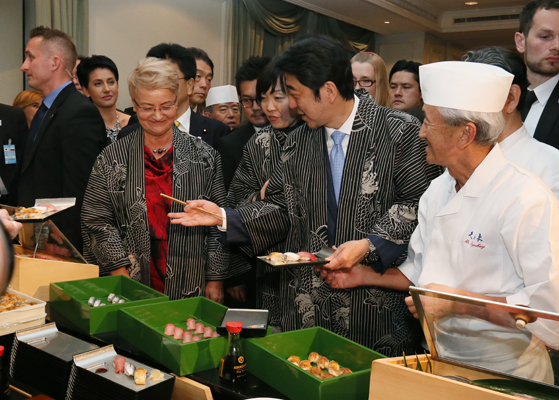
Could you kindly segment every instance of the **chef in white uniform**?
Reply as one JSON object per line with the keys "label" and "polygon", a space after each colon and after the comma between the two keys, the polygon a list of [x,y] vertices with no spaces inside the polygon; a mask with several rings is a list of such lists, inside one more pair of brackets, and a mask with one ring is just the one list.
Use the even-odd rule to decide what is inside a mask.
{"label": "chef in white uniform", "polygon": [[[321,274],[333,287],[380,286],[404,290],[411,284],[447,292],[518,305],[522,305],[559,313],[559,203],[549,189],[534,175],[506,159],[495,141],[504,126],[502,111],[514,76],[500,68],[484,64],[461,62],[441,62],[420,66],[420,77],[426,117],[420,133],[427,143],[427,161],[447,168],[444,174],[433,181],[419,202],[418,226],[410,241],[407,261],[397,269],[390,269],[382,276],[355,261],[352,268],[335,270],[337,257],[351,257],[352,242],[341,245],[330,262],[334,267],[325,266]],[[543,341],[550,347],[559,348],[559,326],[548,325],[540,319],[520,329],[513,324],[496,324],[473,316],[449,314],[436,321],[439,354],[457,360],[548,383],[553,383],[553,371]],[[409,297],[406,302],[415,315],[413,301]]]}

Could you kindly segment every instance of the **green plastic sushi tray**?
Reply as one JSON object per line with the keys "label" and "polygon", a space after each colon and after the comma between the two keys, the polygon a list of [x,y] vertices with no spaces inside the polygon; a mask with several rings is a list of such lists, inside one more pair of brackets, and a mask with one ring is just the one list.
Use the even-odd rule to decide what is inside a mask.
{"label": "green plastic sushi tray", "polygon": [[[53,322],[70,323],[78,330],[90,335],[113,331],[117,331],[117,310],[136,306],[156,303],[169,302],[169,297],[138,282],[121,275],[54,283],[50,283],[49,294],[49,317]],[[126,302],[118,304],[111,304],[107,298],[111,292]],[[106,306],[93,307],[88,304],[90,296],[101,300]]]}
{"label": "green plastic sushi tray", "polygon": [[161,304],[154,304],[126,309],[122,309],[119,313],[118,331],[119,335],[142,351],[168,368],[176,374],[181,376],[218,367],[228,339],[224,337],[211,338],[183,344],[181,340],[176,340],[164,334],[166,324],[171,323],[186,330],[186,322],[187,318],[193,318],[198,322],[203,322],[205,326],[210,326],[214,329],[220,324],[227,309],[228,308],[203,297],[177,300]]}
{"label": "green plastic sushi tray", "polygon": [[[378,353],[320,327],[305,329],[275,334],[263,338],[249,339],[244,342],[244,348],[248,371],[262,380],[292,400],[305,400],[309,399],[326,400],[366,400],[369,395],[369,385],[372,360],[385,357]],[[315,352],[331,360],[337,361],[342,368],[349,368],[353,373],[323,380],[287,361],[290,356],[298,356],[302,360],[307,360],[310,352]]]}

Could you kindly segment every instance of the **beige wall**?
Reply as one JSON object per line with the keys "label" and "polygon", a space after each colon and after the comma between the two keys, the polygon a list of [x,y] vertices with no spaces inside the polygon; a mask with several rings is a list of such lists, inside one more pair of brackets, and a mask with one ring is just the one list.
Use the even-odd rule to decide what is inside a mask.
{"label": "beige wall", "polygon": [[23,14],[21,1],[5,0],[0,0],[0,47],[1,51],[0,60],[0,103],[11,105],[15,97],[23,89],[23,75],[20,69],[22,63],[23,51],[23,40],[22,36],[23,28]]}
{"label": "beige wall", "polygon": [[117,106],[121,109],[131,106],[126,80],[130,72],[135,66],[138,60],[144,57],[149,48],[162,42],[175,42],[187,47],[200,47],[206,51],[214,63],[214,85],[230,83],[225,81],[229,47],[227,43],[229,25],[227,16],[230,11],[230,0],[160,0],[156,1],[138,0],[94,0],[89,2],[89,54],[107,55],[116,63],[120,73],[120,94]]}

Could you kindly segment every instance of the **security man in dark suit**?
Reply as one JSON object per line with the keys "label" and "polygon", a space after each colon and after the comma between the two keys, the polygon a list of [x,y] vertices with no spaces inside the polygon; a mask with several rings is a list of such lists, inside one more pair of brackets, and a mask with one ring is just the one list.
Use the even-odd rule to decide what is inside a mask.
{"label": "security man in dark suit", "polygon": [[[178,44],[170,43],[162,43],[150,49],[146,56],[169,60],[179,75],[179,92],[177,100],[177,127],[182,131],[187,132],[194,136],[199,137],[215,149],[220,139],[231,132],[230,128],[225,124],[220,121],[206,117],[191,110],[190,97],[192,93],[196,76],[196,62],[194,57],[189,50]],[[120,132],[118,138],[123,137],[139,128],[139,123],[131,119],[127,127],[123,128]]]}
{"label": "security man in dark suit", "polygon": [[34,205],[37,198],[49,198],[72,197],[76,198],[76,205],[52,219],[77,250],[81,252],[82,246],[80,227],[80,212],[85,190],[93,164],[106,143],[106,135],[104,122],[97,108],[84,96],[78,92],[73,84],[71,72],[76,64],[77,52],[71,37],[59,30],[42,27],[33,28],[25,53],[26,57],[21,69],[28,77],[29,86],[41,92],[44,97],[43,101],[32,121],[25,147],[22,161],[18,166],[12,185],[14,197],[10,200],[13,205],[30,207]]}
{"label": "security man in dark suit", "polygon": [[525,126],[529,133],[536,139],[559,149],[559,0],[536,0],[525,6],[520,15],[520,29],[515,35],[516,48],[524,57],[527,68],[527,74],[530,85],[526,98],[522,117]]}
{"label": "security man in dark suit", "polygon": [[28,128],[25,114],[22,109],[14,107],[8,105],[0,104],[0,140],[2,144],[2,151],[0,159],[0,176],[1,180],[0,187],[0,194],[4,202],[17,165],[21,161],[23,149],[23,144],[27,138]]}

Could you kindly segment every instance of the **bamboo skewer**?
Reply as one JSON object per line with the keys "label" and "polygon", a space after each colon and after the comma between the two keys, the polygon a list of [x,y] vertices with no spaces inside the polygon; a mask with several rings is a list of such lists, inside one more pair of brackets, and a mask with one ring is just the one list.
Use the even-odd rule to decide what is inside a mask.
{"label": "bamboo skewer", "polygon": [[[208,215],[220,220],[224,219],[221,215],[215,214],[202,208],[198,207],[195,207],[196,211],[200,212],[200,213]],[[183,205],[188,205],[188,202],[182,201],[178,199],[174,198],[163,193],[159,194],[163,197],[176,202]]]}

